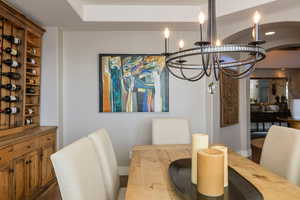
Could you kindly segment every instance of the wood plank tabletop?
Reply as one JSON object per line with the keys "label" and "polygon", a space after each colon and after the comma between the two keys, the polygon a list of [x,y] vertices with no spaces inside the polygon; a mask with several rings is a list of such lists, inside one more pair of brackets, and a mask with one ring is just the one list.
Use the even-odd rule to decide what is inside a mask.
{"label": "wood plank tabletop", "polygon": [[[126,195],[126,200],[182,200],[176,193],[170,182],[168,171],[169,164],[174,160],[191,157],[191,145],[147,145],[145,146],[138,146],[134,147],[129,173],[129,177]],[[234,152],[230,151],[229,154],[229,165],[250,182],[263,194],[265,200],[300,200],[300,188],[275,174],[263,168],[250,160],[243,157]]]}

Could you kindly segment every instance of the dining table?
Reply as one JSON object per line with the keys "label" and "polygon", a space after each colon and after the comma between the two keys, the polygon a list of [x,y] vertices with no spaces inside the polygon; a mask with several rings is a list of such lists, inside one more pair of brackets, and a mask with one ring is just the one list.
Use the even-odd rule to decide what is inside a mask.
{"label": "dining table", "polygon": [[[177,192],[172,183],[168,172],[170,164],[174,161],[186,158],[191,158],[191,145],[144,145],[142,146],[135,146],[132,151],[133,152],[130,165],[128,182],[125,200],[184,200]],[[258,191],[262,194],[264,200],[300,200],[300,187],[291,183],[283,177],[281,177],[233,151],[229,149],[228,156],[228,161],[229,167],[233,169],[253,185],[255,186]]]}

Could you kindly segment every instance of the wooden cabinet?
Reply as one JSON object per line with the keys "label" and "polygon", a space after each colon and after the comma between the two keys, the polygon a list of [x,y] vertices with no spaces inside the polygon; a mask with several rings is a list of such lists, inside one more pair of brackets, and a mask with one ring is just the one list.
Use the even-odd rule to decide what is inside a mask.
{"label": "wooden cabinet", "polygon": [[[0,77],[0,84],[15,84],[19,85],[21,89],[17,91],[11,91],[5,88],[0,88],[0,96],[15,96],[19,97],[19,102],[10,102],[0,101],[0,109],[3,110],[10,107],[16,107],[17,113],[13,114],[0,113],[0,200],[31,200],[55,181],[52,166],[50,160],[50,155],[56,151],[56,127],[40,127],[40,102],[41,64],[42,37],[45,30],[30,20],[21,13],[8,5],[4,1],[0,1],[0,31],[1,49],[11,48],[17,51],[18,56],[2,51],[0,55],[0,63],[1,67],[0,72],[13,72],[20,76],[20,80],[14,80],[4,76]],[[3,62],[5,59],[11,59],[19,63],[21,67],[13,68]],[[8,35],[20,39],[21,44],[14,44],[3,37],[3,35]]]}
{"label": "wooden cabinet", "polygon": [[11,170],[9,165],[5,165],[0,168],[0,200],[5,200],[12,199],[11,194],[10,183],[11,185]]}
{"label": "wooden cabinet", "polygon": [[26,191],[26,157],[24,156],[17,158],[14,160],[13,161],[13,178],[12,191],[14,198],[12,199],[17,200],[21,200],[25,199]]}
{"label": "wooden cabinet", "polygon": [[26,194],[27,196],[31,196],[39,189],[40,171],[40,160],[38,151],[33,151],[35,152],[29,153],[26,157]]}
{"label": "wooden cabinet", "polygon": [[0,200],[30,200],[35,199],[35,197],[47,188],[52,183],[54,183],[55,179],[54,173],[50,157],[56,150],[56,127],[39,127],[33,128],[20,133],[20,136],[11,137],[7,139],[4,138],[0,139]]}
{"label": "wooden cabinet", "polygon": [[46,147],[42,148],[42,152],[41,167],[41,184],[44,185],[48,183],[50,181],[55,177],[54,172],[50,158],[50,157],[55,151],[55,147],[51,145],[51,146]]}

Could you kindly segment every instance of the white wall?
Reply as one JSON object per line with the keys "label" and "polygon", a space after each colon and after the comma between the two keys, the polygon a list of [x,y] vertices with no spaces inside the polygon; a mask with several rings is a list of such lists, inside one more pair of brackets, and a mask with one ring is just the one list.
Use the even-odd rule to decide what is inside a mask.
{"label": "white wall", "polygon": [[57,126],[58,124],[58,65],[58,61],[59,57],[58,48],[58,28],[54,27],[46,27],[46,32],[43,39],[42,58],[42,66],[41,77],[42,75],[41,84],[41,125],[50,126]]}
{"label": "white wall", "polygon": [[60,40],[59,36],[60,30],[56,27],[44,27],[46,30],[45,34],[43,38],[42,59],[42,67],[41,76],[42,74],[41,83],[41,113],[40,111],[41,125],[44,126],[58,126],[57,137],[57,145],[61,148],[63,143],[62,130],[62,126],[59,117],[60,110],[59,99],[61,95],[59,95],[60,88],[59,83],[60,83],[59,72],[59,68],[60,64],[59,63],[61,58],[60,47]]}
{"label": "white wall", "polygon": [[[193,132],[208,132],[215,142],[225,143],[237,151],[242,153],[249,151],[249,133],[247,123],[249,116],[249,108],[244,107],[248,93],[242,93],[248,89],[248,82],[241,82],[240,91],[240,118],[244,123],[221,129],[219,125],[219,95],[208,95],[206,87],[208,79],[194,83],[184,82],[170,77],[170,113],[98,113],[98,53],[158,53],[162,51],[162,34],[158,32],[108,32],[86,31],[64,31],[62,38],[59,29],[55,35],[51,29],[45,37],[44,54],[51,58],[43,58],[42,107],[42,123],[49,124],[56,117],[55,110],[59,110],[59,123],[63,143],[68,144],[96,129],[103,127],[109,129],[118,157],[119,165],[128,165],[128,153],[134,144],[146,144],[151,142],[151,118],[175,116],[189,118],[191,122]],[[265,12],[262,8],[263,18],[263,23],[267,23],[279,21],[299,21],[299,9],[294,7],[283,7],[279,12]],[[221,18],[218,29],[220,38],[224,38],[245,28],[252,22],[248,16],[247,19],[225,18],[236,23],[230,23]],[[181,39],[188,39],[187,43],[191,45],[193,41],[197,40],[198,34],[191,32],[172,33],[172,38]],[[56,83],[51,82],[58,78],[59,100],[55,103],[58,98],[54,97],[52,102],[52,94],[56,94],[52,86],[57,87]],[[51,56],[52,49],[62,50],[61,57]],[[270,48],[279,44],[278,41],[266,43],[266,47]],[[283,44],[295,42],[294,38],[279,42]],[[51,74],[55,74],[58,69],[59,76],[51,78]],[[55,69],[46,69],[53,66]],[[250,17],[253,13],[248,13]],[[50,50],[50,54],[45,53]]]}
{"label": "white wall", "polygon": [[[78,31],[64,31],[63,36],[63,105],[64,109],[63,118],[63,137],[64,144],[68,144],[78,139],[99,128],[106,128],[109,132],[116,151],[119,165],[127,166],[129,162],[129,152],[135,144],[151,144],[151,119],[158,117],[183,117],[190,120],[192,132],[206,132],[206,79],[193,83],[179,80],[172,77],[170,79],[170,113],[98,113],[99,100],[98,53],[160,53],[163,49],[163,41],[161,32],[116,32]],[[184,33],[172,33],[172,38],[187,38],[186,43],[191,45],[193,41],[197,39],[198,33],[186,32]],[[172,42],[171,47],[175,45]]]}

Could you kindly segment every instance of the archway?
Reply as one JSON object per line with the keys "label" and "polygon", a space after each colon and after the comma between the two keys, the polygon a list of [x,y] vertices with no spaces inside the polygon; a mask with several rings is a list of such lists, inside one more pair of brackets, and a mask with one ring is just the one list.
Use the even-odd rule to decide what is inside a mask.
{"label": "archway", "polygon": [[[240,98],[240,120],[239,124],[231,127],[223,128],[219,128],[219,140],[225,143],[230,146],[236,147],[241,149],[240,153],[248,157],[251,153],[250,146],[250,85],[250,78],[240,80],[239,96]],[[300,22],[277,22],[273,23],[265,24],[261,26],[262,32],[262,37],[267,43],[263,45],[268,52],[275,49],[290,48],[300,47]],[[249,28],[233,34],[223,40],[225,44],[232,43],[245,43],[251,39],[251,32],[252,28],[250,26]],[[264,34],[267,32],[275,32],[275,34],[268,36]],[[239,143],[240,147],[235,144],[235,143]],[[217,97],[218,102],[219,97]],[[216,104],[219,105],[219,102]]]}

